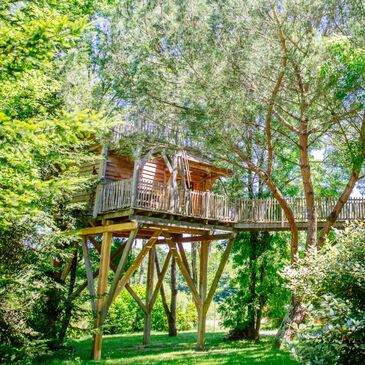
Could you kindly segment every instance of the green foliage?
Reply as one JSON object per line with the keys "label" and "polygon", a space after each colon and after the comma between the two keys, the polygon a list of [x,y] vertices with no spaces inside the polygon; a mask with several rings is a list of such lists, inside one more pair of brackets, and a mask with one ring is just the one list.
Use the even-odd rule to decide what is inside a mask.
{"label": "green foliage", "polygon": [[[15,2],[10,0],[6,0],[1,3],[0,12],[0,80],[16,77],[18,73],[43,67],[45,63],[52,62],[58,52],[60,52],[74,45],[86,24],[87,19],[82,17],[74,17],[73,14],[66,15],[70,8],[73,12],[70,2],[64,1],[57,2],[51,1],[35,1]],[[78,5],[76,0],[73,5]]]}
{"label": "green foliage", "polygon": [[[106,334],[130,333],[143,331],[144,313],[135,301],[127,291],[124,289],[111,306],[106,319],[104,328]],[[189,303],[186,307],[179,305],[176,312],[177,320],[176,318],[178,331],[187,330],[192,329],[196,323],[197,318],[196,309],[193,303]],[[156,331],[168,331],[168,326],[167,319],[160,296],[158,296],[152,312],[152,329]],[[145,293],[145,288],[141,285],[132,286],[137,295],[144,301]]]}
{"label": "green foliage", "polygon": [[288,268],[285,272],[285,276],[289,278],[290,287],[305,305],[308,313],[305,323],[299,326],[298,330],[297,341],[292,344],[294,352],[303,364],[361,364],[365,356],[365,253],[364,242],[365,226],[362,222],[348,227],[343,232],[337,231],[335,246],[328,246],[323,254],[318,255],[314,253],[303,259],[293,268]]}
{"label": "green foliage", "polygon": [[93,2],[88,0],[34,1],[20,1],[4,0],[0,6],[0,78],[2,86],[0,92],[0,233],[0,298],[1,304],[0,321],[3,325],[1,335],[1,360],[26,362],[45,347],[43,340],[54,342],[62,332],[62,321],[65,317],[65,304],[67,300],[67,283],[61,281],[56,268],[52,266],[56,259],[68,261],[72,248],[71,239],[57,235],[61,230],[72,229],[80,224],[85,206],[72,202],[72,197],[78,192],[89,188],[93,182],[78,175],[78,166],[92,159],[89,152],[91,134],[98,135],[96,126],[100,119],[93,110],[69,113],[65,109],[63,93],[64,74],[61,68],[71,47],[85,48],[84,35],[88,28],[88,11],[93,8]]}
{"label": "green foliage", "polygon": [[[0,230],[0,344],[0,361],[7,362],[18,362],[23,363],[28,359],[40,354],[45,350],[45,344],[40,335],[31,324],[32,318],[41,314],[33,312],[44,296],[46,288],[60,288],[46,273],[50,273],[50,262],[58,250],[52,244],[48,244],[49,237],[36,231],[35,222],[24,220],[12,224],[12,231]],[[37,245],[39,249],[31,249],[32,245]]]}
{"label": "green foliage", "polygon": [[283,288],[283,281],[278,274],[278,271],[284,267],[289,261],[289,256],[287,244],[287,240],[284,234],[259,234],[256,239],[252,240],[249,233],[240,233],[234,244],[233,251],[233,265],[236,274],[230,282],[231,290],[231,295],[227,297],[219,307],[223,326],[233,331],[238,331],[245,330],[251,322],[256,325],[257,321],[257,317],[261,315],[271,320],[274,327],[278,325],[285,314],[285,305],[289,302],[290,296],[289,291]]}

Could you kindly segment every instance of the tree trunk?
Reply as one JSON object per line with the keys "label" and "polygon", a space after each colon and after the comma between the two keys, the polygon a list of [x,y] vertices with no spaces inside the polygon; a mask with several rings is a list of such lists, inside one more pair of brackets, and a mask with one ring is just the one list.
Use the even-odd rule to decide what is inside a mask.
{"label": "tree trunk", "polygon": [[[174,258],[172,258],[171,263],[171,300],[170,307],[168,305],[163,283],[160,288],[160,291],[162,302],[166,316],[167,315],[169,336],[173,337],[177,335],[176,318],[176,299],[177,295],[176,278],[176,262]],[[160,267],[157,255],[155,257],[156,268],[156,272],[159,277],[160,274]]]}
{"label": "tree trunk", "polygon": [[276,335],[274,347],[280,347],[283,340],[288,341],[292,340],[295,333],[294,329],[291,327],[294,323],[298,325],[304,321],[305,315],[305,311],[301,304],[299,300],[296,299],[294,295],[292,295],[292,301],[291,306],[288,312],[284,318],[280,326]]}
{"label": "tree trunk", "polygon": [[338,200],[335,206],[327,218],[326,223],[322,230],[317,244],[317,248],[320,249],[322,248],[327,237],[329,232],[338,218],[339,215],[343,207],[349,198],[357,181],[358,181],[361,168],[353,171],[351,175],[348,183],[346,186],[344,191]]}
{"label": "tree trunk", "polygon": [[245,338],[253,340],[257,340],[259,338],[259,334],[256,328],[256,320],[257,316],[256,309],[256,296],[257,298],[256,289],[257,273],[256,271],[257,247],[259,236],[258,232],[250,232],[250,240],[251,252],[249,260],[249,269],[251,273],[250,278],[249,286],[249,290],[251,297],[251,303],[248,304],[248,324],[245,330],[246,334]]}
{"label": "tree trunk", "polygon": [[300,154],[300,165],[304,192],[306,201],[307,215],[307,231],[306,248],[315,248],[317,239],[317,211],[315,201],[314,192],[311,174],[309,157],[308,152],[308,122],[305,118],[301,123],[300,136],[299,134]]}
{"label": "tree trunk", "polygon": [[337,202],[335,206],[327,218],[327,221],[321,232],[320,236],[317,243],[317,248],[320,249],[322,248],[325,241],[330,230],[333,226],[337,219],[343,207],[349,198],[356,184],[360,177],[361,172],[365,157],[365,113],[364,111],[362,118],[360,133],[361,155],[359,156],[357,161],[353,163],[352,172],[350,176],[349,180],[343,192]]}
{"label": "tree trunk", "polygon": [[[265,302],[265,296],[261,293],[259,296],[258,302],[259,304],[257,311],[256,320],[256,330],[259,335],[259,333],[261,325],[262,313]],[[260,285],[263,286],[263,284],[266,272],[266,260],[264,259],[261,267],[260,268]]]}

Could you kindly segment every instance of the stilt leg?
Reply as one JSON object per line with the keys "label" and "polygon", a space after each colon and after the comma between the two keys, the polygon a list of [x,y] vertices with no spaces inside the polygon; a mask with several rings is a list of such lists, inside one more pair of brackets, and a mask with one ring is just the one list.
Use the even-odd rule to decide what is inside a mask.
{"label": "stilt leg", "polygon": [[148,265],[147,273],[146,296],[146,304],[147,312],[144,319],[144,329],[143,344],[146,345],[150,343],[151,325],[151,315],[152,309],[150,305],[153,293],[154,266],[156,250],[154,245],[149,252]]}
{"label": "stilt leg", "polygon": [[106,301],[108,272],[110,263],[111,242],[112,238],[112,233],[108,232],[103,233],[101,250],[100,257],[100,266],[98,283],[97,294],[96,316],[95,327],[95,331],[93,340],[92,355],[92,360],[100,360],[101,358],[102,339],[101,316],[101,311]]}
{"label": "stilt leg", "polygon": [[204,310],[204,305],[207,294],[207,280],[208,258],[209,243],[210,242],[206,241],[201,242],[200,257],[200,264],[199,287],[199,293],[198,316],[198,323],[197,346],[197,350],[204,350],[205,342],[206,320],[206,313]]}

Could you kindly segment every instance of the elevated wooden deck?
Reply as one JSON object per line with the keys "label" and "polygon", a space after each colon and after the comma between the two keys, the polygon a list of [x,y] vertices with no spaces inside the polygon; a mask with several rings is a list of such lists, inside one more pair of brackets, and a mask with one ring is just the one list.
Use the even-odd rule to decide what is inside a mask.
{"label": "elevated wooden deck", "polygon": [[[175,216],[178,220],[191,221],[234,227],[241,230],[288,230],[289,226],[283,211],[277,201],[271,198],[263,199],[239,199],[231,200],[228,196],[214,194],[210,192],[194,191],[190,190],[184,191],[180,189],[174,194],[170,193],[169,185],[145,181],[139,181],[136,191],[133,193],[132,178],[100,185],[94,207],[94,217],[118,216],[118,212],[129,212],[133,215],[140,215],[147,214],[151,216]],[[365,198],[351,198],[345,205],[335,226],[342,227],[347,221],[365,220]],[[287,198],[293,210],[299,229],[306,229],[307,214],[305,200],[304,198]],[[318,221],[319,226],[323,225],[335,204],[336,204],[337,198],[319,198],[317,201]]]}

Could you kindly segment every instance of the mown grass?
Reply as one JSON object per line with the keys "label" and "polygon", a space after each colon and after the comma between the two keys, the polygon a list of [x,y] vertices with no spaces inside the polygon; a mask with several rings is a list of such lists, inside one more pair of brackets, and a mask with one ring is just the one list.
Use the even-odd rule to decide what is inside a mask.
{"label": "mown grass", "polygon": [[[154,333],[151,338],[151,344],[147,346],[142,346],[142,334],[104,336],[102,364],[129,364],[142,365],[202,364],[206,365],[221,364],[237,364],[246,365],[250,364],[271,365],[283,365],[298,364],[291,357],[290,353],[272,348],[273,337],[263,336],[259,342],[249,341],[228,342],[223,340],[224,333],[207,333],[206,350],[201,352],[195,351],[196,332],[182,332],[175,338],[169,337],[165,334]],[[37,360],[38,364],[60,365],[83,364],[95,364],[90,360],[91,338],[68,341],[70,349],[57,352],[51,355]]]}

